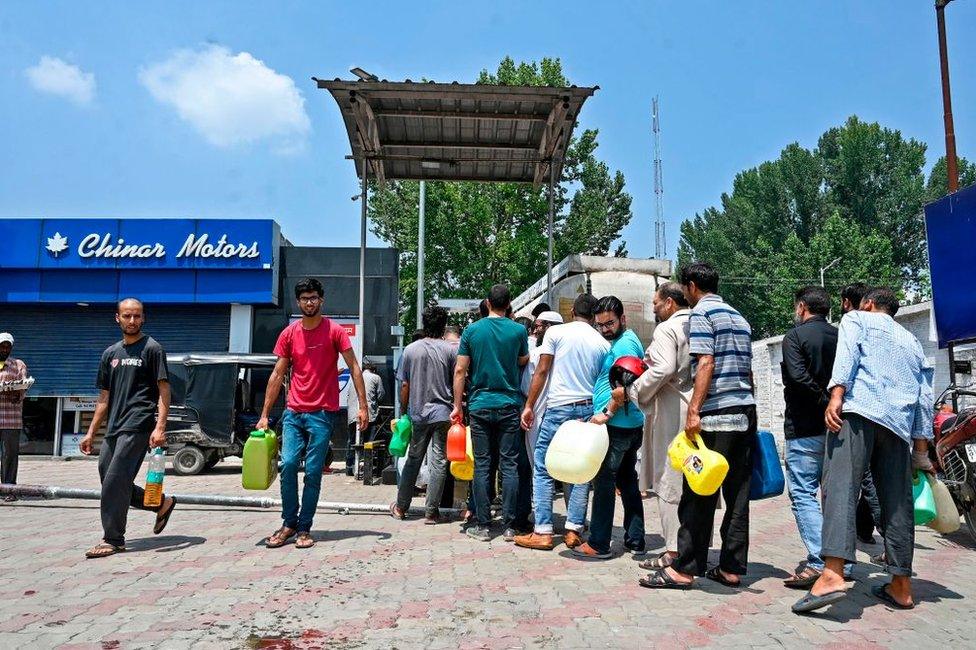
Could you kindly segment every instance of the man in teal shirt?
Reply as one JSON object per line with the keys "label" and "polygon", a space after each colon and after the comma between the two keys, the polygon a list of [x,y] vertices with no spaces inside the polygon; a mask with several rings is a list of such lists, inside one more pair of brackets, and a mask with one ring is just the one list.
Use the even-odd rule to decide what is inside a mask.
{"label": "man in teal shirt", "polygon": [[609,448],[599,471],[593,482],[593,508],[588,542],[574,549],[573,553],[582,557],[606,559],[611,557],[611,538],[617,489],[619,489],[624,509],[624,546],[630,552],[640,556],[645,553],[645,530],[643,509],[636,466],[636,455],[643,442],[644,415],[636,405],[626,402],[618,408],[611,400],[610,369],[619,358],[629,356],[642,358],[645,350],[635,333],[627,328],[622,302],[616,296],[607,296],[600,299],[596,308],[595,324],[598,330],[611,344],[594,387],[594,415],[590,422],[607,425],[609,439]]}
{"label": "man in teal shirt", "polygon": [[513,539],[516,532],[529,528],[528,518],[531,509],[530,470],[519,418],[522,406],[519,369],[528,362],[528,343],[524,327],[505,317],[512,303],[508,286],[499,284],[492,287],[488,299],[489,314],[466,328],[460,340],[454,378],[454,409],[451,415],[452,422],[459,423],[463,421],[462,402],[466,379],[470,376],[468,408],[475,467],[473,486],[475,524],[467,529],[467,535],[480,541],[490,541],[489,527],[491,520],[489,493],[489,476],[492,456],[498,456],[502,483],[503,521],[506,539]]}

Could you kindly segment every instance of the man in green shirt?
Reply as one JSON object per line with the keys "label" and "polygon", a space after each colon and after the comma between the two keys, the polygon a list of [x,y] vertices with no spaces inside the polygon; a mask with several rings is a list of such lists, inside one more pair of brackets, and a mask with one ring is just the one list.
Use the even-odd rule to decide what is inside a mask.
{"label": "man in green shirt", "polygon": [[508,286],[499,284],[492,287],[488,299],[489,314],[466,328],[461,338],[454,377],[454,408],[451,415],[452,422],[462,423],[463,415],[461,403],[466,379],[470,377],[468,408],[475,467],[473,486],[475,523],[466,530],[467,535],[480,541],[490,541],[489,527],[491,520],[489,494],[489,477],[492,455],[498,456],[502,482],[503,520],[505,540],[512,541],[517,531],[528,529],[528,517],[531,509],[530,472],[520,421],[522,402],[520,390],[520,369],[529,359],[526,329],[505,316],[512,304]]}

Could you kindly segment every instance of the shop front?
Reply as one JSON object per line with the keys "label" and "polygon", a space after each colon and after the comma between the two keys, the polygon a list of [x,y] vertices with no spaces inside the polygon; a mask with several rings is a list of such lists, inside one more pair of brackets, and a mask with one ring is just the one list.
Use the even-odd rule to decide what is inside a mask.
{"label": "shop front", "polygon": [[273,220],[137,219],[0,219],[1,238],[10,244],[0,256],[0,331],[10,331],[15,339],[14,356],[25,361],[35,382],[25,401],[21,454],[76,455],[78,441],[89,425],[94,409],[96,371],[101,352],[121,336],[114,318],[116,301],[131,296],[144,301],[146,312],[145,332],[159,341],[168,352],[251,352],[255,309],[279,305],[280,229]]}

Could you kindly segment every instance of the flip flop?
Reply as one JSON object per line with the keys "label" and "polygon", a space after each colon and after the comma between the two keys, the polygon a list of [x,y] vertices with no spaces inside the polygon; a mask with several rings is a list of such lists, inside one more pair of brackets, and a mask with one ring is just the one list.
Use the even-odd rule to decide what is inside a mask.
{"label": "flip flop", "polygon": [[311,536],[309,532],[302,532],[298,534],[295,543],[295,547],[299,549],[307,549],[312,548],[315,544],[315,540]]}
{"label": "flip flop", "polygon": [[172,500],[169,510],[162,514],[157,514],[156,522],[153,529],[153,533],[157,535],[163,532],[177,504],[177,501],[175,497],[170,497]]}
{"label": "flip flop", "polygon": [[741,581],[730,581],[723,576],[719,568],[720,567],[714,567],[706,571],[705,576],[708,579],[733,589],[741,587]]}
{"label": "flip flop", "polygon": [[887,589],[887,585],[882,585],[880,586],[875,586],[871,588],[871,593],[876,597],[883,601],[888,605],[899,610],[909,610],[914,609],[915,604],[907,605],[902,604],[895,600],[894,598]]}
{"label": "flip flop", "polygon": [[[289,539],[297,533],[293,531],[286,536],[282,537],[280,535],[283,530],[285,530],[285,527],[280,528],[267,538],[265,544],[267,548],[279,548],[285,545]],[[273,543],[272,539],[278,536],[278,541]]]}
{"label": "flip flop", "polygon": [[836,603],[847,597],[847,590],[836,590],[819,596],[813,595],[810,591],[792,606],[792,611],[798,614],[811,612]]}
{"label": "flip flop", "polygon": [[396,502],[392,502],[389,507],[389,511],[391,516],[395,519],[402,520],[406,520],[406,513],[399,509]]}
{"label": "flip flop", "polygon": [[813,585],[821,576],[821,572],[817,570],[808,567],[792,576],[784,581],[784,586],[793,589],[805,589],[809,590]]}
{"label": "flip flop", "polygon": [[91,559],[97,559],[107,557],[114,554],[123,552],[126,550],[125,546],[117,546],[103,542],[88,550],[85,554],[86,558]]}
{"label": "flip flop", "polygon": [[670,576],[665,569],[660,569],[649,574],[645,577],[638,580],[639,585],[646,588],[655,589],[670,589],[687,590],[693,588],[693,583],[680,583],[676,581]]}

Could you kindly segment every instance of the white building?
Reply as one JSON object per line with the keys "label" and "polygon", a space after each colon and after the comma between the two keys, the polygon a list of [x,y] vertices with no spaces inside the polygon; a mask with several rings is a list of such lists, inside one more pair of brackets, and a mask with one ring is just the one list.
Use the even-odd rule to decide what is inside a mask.
{"label": "white building", "polygon": [[[784,412],[785,408],[781,365],[783,359],[782,350],[783,334],[758,341],[753,343],[753,371],[756,388],[759,428],[772,431],[782,452]],[[936,396],[950,384],[948,352],[939,349],[931,310],[932,302],[928,301],[914,305],[903,306],[894,319],[918,338],[930,363],[935,367],[934,387]],[[976,350],[957,350],[956,359],[974,359]],[[972,376],[957,376],[957,384],[963,385],[972,381]]]}

